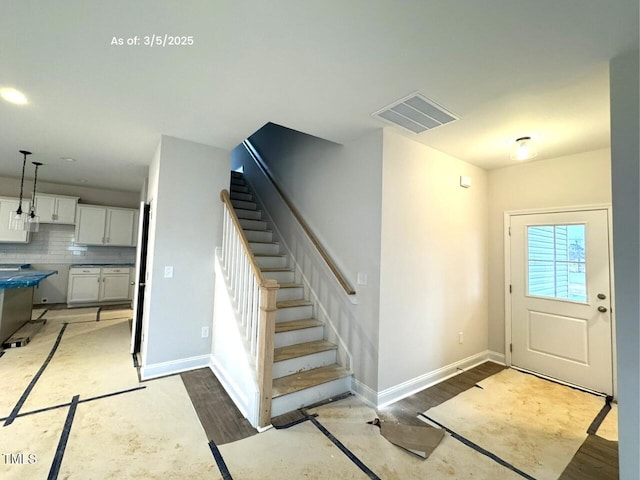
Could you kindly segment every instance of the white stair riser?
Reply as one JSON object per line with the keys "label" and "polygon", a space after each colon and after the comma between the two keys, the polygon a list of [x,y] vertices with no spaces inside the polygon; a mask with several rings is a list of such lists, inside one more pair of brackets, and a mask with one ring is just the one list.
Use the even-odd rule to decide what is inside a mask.
{"label": "white stair riser", "polygon": [[276,314],[276,322],[283,321],[287,321],[298,320],[302,319],[313,318],[313,309],[311,305],[306,306],[302,306],[277,309]]}
{"label": "white stair riser", "polygon": [[277,293],[277,301],[296,300],[304,298],[304,289],[301,287],[294,287],[290,288],[280,288]]}
{"label": "white stair riser", "polygon": [[230,191],[233,192],[246,193],[250,193],[249,190],[249,188],[245,185],[246,186],[241,185],[233,184],[232,183]]}
{"label": "white stair riser", "polygon": [[258,264],[261,268],[287,268],[288,264],[288,258],[285,256],[279,256],[275,257],[269,256],[256,256],[256,260]]}
{"label": "white stair riser", "polygon": [[252,194],[248,193],[234,192],[230,192],[230,198],[234,200],[251,201],[253,201],[253,197]]}
{"label": "white stair riser", "polygon": [[268,231],[244,231],[246,237],[249,242],[253,241],[264,242],[272,242],[272,232]]}
{"label": "white stair riser", "polygon": [[350,391],[351,383],[351,377],[347,376],[314,387],[278,397],[272,400],[272,404],[271,413],[272,417],[278,416],[291,411]]}
{"label": "white stair riser", "polygon": [[334,364],[336,361],[336,349],[316,353],[273,363],[273,378],[278,378],[295,373]]}
{"label": "white stair riser", "polygon": [[255,210],[257,209],[257,204],[254,202],[245,201],[241,200],[235,200],[231,200],[232,205],[236,208],[240,208],[244,209]]}
{"label": "white stair riser", "polygon": [[278,271],[276,272],[262,272],[263,277],[267,279],[273,279],[280,283],[292,283],[294,280],[294,271]]}
{"label": "white stair riser", "polygon": [[267,228],[267,222],[265,221],[259,220],[239,219],[239,222],[241,226],[245,229],[258,230],[266,230]]}
{"label": "white stair riser", "polygon": [[254,255],[265,254],[280,254],[280,245],[277,243],[256,243],[250,242],[250,246],[252,251]]}
{"label": "white stair riser", "polygon": [[276,348],[293,345],[300,343],[322,340],[324,336],[324,326],[316,326],[302,329],[276,333],[274,344]]}
{"label": "white stair riser", "polygon": [[260,220],[261,218],[261,211],[257,210],[235,210],[236,215],[240,219],[245,219]]}

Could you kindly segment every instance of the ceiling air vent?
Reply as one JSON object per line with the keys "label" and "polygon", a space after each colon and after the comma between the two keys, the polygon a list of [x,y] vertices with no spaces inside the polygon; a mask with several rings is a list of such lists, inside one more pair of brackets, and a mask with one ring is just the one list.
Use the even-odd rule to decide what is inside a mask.
{"label": "ceiling air vent", "polygon": [[459,118],[436,103],[419,94],[412,94],[372,114],[372,116],[377,117],[385,121],[417,134],[421,133],[425,131],[459,119]]}

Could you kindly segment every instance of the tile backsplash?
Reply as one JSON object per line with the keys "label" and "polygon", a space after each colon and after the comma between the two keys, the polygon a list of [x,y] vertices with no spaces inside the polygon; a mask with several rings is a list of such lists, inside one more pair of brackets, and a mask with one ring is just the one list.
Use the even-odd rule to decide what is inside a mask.
{"label": "tile backsplash", "polygon": [[0,243],[0,263],[72,264],[79,263],[135,263],[135,247],[107,247],[78,245],[74,244],[75,227],[71,225],[41,224],[39,232],[32,233],[30,243],[24,244],[16,244]]}

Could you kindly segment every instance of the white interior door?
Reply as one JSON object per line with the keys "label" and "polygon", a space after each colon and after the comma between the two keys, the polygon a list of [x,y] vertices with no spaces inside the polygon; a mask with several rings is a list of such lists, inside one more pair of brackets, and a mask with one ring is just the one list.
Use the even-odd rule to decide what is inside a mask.
{"label": "white interior door", "polygon": [[510,216],[511,238],[511,287],[512,365],[540,373],[597,391],[609,394],[613,393],[611,303],[608,215],[607,209],[539,214],[516,215]]}

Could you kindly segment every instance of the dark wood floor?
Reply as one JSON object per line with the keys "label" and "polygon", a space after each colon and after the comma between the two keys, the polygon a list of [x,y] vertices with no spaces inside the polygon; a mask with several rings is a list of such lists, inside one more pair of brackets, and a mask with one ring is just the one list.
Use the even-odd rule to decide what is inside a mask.
{"label": "dark wood floor", "polygon": [[425,425],[422,421],[417,418],[417,414],[436,406],[475,386],[479,382],[503,370],[505,367],[491,362],[487,362],[478,366],[421,391],[384,408],[379,411],[380,419],[387,421],[395,421],[407,424],[418,425]]}
{"label": "dark wood floor", "polygon": [[618,458],[618,442],[606,440],[596,435],[589,435],[561,476],[559,480],[617,480],[619,477]]}
{"label": "dark wood floor", "polygon": [[218,380],[208,367],[196,370],[182,373],[181,377],[208,438],[218,445],[232,442],[255,435],[257,432],[243,416],[228,395]]}
{"label": "dark wood floor", "polygon": [[[251,436],[256,432],[242,416],[211,371],[207,368],[181,374],[183,380],[209,439],[218,444],[223,444]],[[436,406],[475,386],[480,381],[503,370],[505,367],[491,362],[487,362],[399,401],[378,411],[378,415],[382,420],[399,422],[412,425],[425,425],[417,418],[417,414]],[[559,480],[615,480],[619,479],[618,468],[618,442],[609,441],[595,435],[589,435],[561,476]],[[282,426],[299,419],[301,415],[296,412],[272,419],[273,426]]]}

